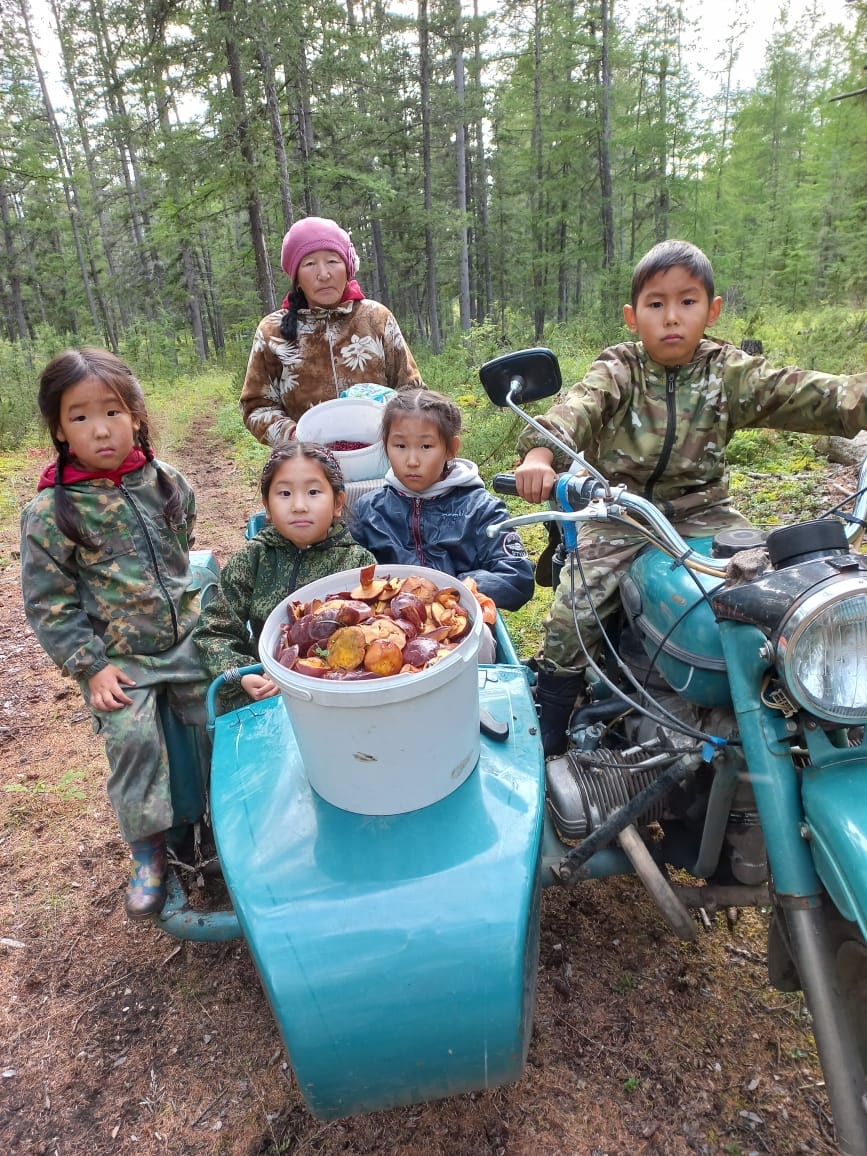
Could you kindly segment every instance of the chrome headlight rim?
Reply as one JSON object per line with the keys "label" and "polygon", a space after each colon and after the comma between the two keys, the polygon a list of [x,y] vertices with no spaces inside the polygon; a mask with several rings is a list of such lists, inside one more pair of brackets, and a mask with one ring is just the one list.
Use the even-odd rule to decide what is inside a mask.
{"label": "chrome headlight rim", "polygon": [[[773,636],[777,670],[790,697],[802,709],[824,721],[843,726],[867,725],[867,652],[864,656],[863,690],[858,696],[864,702],[856,707],[845,707],[818,697],[806,685],[798,670],[801,659],[801,650],[811,632],[828,620],[833,621],[835,613],[844,603],[864,599],[863,617],[867,623],[867,575],[859,572],[851,575],[838,574],[830,576],[795,600],[785,613]],[[843,648],[839,655],[839,662],[844,668],[853,653]]]}

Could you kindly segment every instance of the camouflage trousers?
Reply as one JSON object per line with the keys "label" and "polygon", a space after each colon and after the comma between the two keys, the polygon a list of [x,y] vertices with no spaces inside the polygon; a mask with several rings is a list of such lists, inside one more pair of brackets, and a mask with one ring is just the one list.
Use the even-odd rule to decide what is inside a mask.
{"label": "camouflage trousers", "polygon": [[[579,526],[577,560],[572,553],[563,568],[551,608],[544,621],[544,639],[537,661],[541,670],[554,675],[569,676],[584,672],[590,664],[588,657],[600,664],[604,657],[601,626],[619,609],[619,587],[624,573],[634,558],[647,544],[647,540],[624,527],[598,522],[585,522]],[[674,524],[681,536],[688,539],[711,537],[723,529],[749,527],[749,522],[729,507],[723,506],[697,512]]]}
{"label": "camouflage trousers", "polygon": [[136,686],[124,688],[132,703],[115,711],[94,710],[90,705],[87,683],[81,679],[80,688],[93,716],[94,732],[103,738],[109,767],[107,791],[124,840],[128,843],[171,828],[173,824],[169,759],[158,711],[158,695],[163,692],[173,713],[184,723],[204,728],[207,719],[205,701],[209,680],[200,666],[191,634],[177,646],[161,654],[145,656],[123,656],[112,659],[113,664],[135,681]]}

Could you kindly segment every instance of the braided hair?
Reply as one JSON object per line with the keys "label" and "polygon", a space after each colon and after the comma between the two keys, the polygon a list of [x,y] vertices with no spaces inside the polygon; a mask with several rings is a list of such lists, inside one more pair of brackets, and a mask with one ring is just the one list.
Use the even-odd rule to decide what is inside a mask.
{"label": "braided hair", "polygon": [[176,533],[183,521],[183,505],[180,491],[173,479],[160,467],[151,444],[147,411],[143,390],[129,367],[113,353],[97,347],[84,347],[77,349],[68,349],[54,357],[44,369],[40,377],[37,399],[40,411],[57,452],[56,479],[54,490],[55,514],[58,527],[64,535],[77,545],[93,549],[96,544],[81,523],[79,513],[66,490],[65,468],[73,464],[68,444],[60,439],[61,397],[66,390],[89,378],[95,378],[112,390],[119,402],[140,424],[134,440],[156,469],[158,486],[164,498],[164,513],[167,525]]}
{"label": "braided hair", "polygon": [[409,416],[428,421],[434,425],[445,446],[449,446],[460,436],[462,423],[460,408],[449,398],[436,390],[420,389],[401,390],[388,400],[383,411],[380,435],[383,447],[387,449],[388,439],[392,426],[400,416]]}
{"label": "braided hair", "polygon": [[286,299],[287,307],[281,318],[279,329],[281,336],[291,343],[295,343],[297,339],[298,325],[298,312],[302,309],[307,309],[309,305],[305,293],[297,286],[292,288]]}
{"label": "braided hair", "polygon": [[282,463],[300,458],[316,462],[320,467],[336,498],[345,490],[344,475],[336,457],[329,448],[316,442],[292,440],[277,446],[272,452],[263,467],[260,486],[263,501],[267,502],[274,476]]}

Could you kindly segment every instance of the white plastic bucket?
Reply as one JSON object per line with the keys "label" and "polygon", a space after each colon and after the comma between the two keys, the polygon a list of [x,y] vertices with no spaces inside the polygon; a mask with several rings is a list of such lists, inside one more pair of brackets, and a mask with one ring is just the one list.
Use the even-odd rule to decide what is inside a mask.
{"label": "white plastic bucket", "polygon": [[480,753],[478,667],[477,660],[483,624],[480,610],[474,596],[453,577],[424,567],[385,565],[376,567],[377,577],[402,578],[415,575],[430,579],[439,587],[456,587],[473,625],[455,649],[431,668],[415,673],[361,681],[322,680],[290,671],[275,661],[274,654],[290,601],[303,602],[350,590],[360,583],[360,570],[344,571],[302,587],[278,605],[265,622],[258,649],[267,675],[280,687],[309,783],[324,800],[340,808],[361,814],[384,815],[411,812],[439,801],[460,786],[475,768]]}
{"label": "white plastic bucket", "polygon": [[388,461],[380,440],[380,432],[383,404],[367,398],[335,398],[315,405],[305,412],[297,422],[296,437],[301,440],[313,441],[326,445],[334,442],[351,441],[368,443],[365,447],[353,450],[334,450],[335,456],[341,466],[346,482],[363,481],[384,477],[388,467]]}

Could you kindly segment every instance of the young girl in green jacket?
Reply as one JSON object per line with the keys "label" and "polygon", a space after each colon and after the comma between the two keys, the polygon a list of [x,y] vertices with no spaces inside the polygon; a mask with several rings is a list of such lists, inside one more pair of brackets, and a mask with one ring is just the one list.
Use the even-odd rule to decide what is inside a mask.
{"label": "young girl in green jacket", "polygon": [[76,680],[93,717],[95,731],[104,738],[109,768],[108,795],[134,862],[124,902],[129,918],[145,918],[161,911],[166,897],[166,831],[173,826],[169,765],[157,713],[157,693],[165,692],[170,707],[183,722],[204,726],[206,685],[191,638],[200,604],[188,561],[197,511],[192,489],[180,473],[154,458],[143,391],[128,366],[107,350],[88,348],[66,350],[48,363],[41,376],[37,402],[58,454],[55,462],[43,472],[36,495],[23,509],[21,521],[21,574],[25,613],[43,648],[64,674]]}
{"label": "young girl in green jacket", "polygon": [[[258,641],[268,615],[282,600],[302,586],[334,573],[375,563],[374,555],[356,543],[340,519],[345,507],[344,479],[339,465],[331,451],[313,442],[289,441],[274,450],[263,467],[261,489],[268,524],[230,558],[222,569],[219,588],[203,610],[194,638],[201,660],[211,677],[230,675],[222,694],[226,707],[235,707],[278,694],[280,688],[264,674],[246,674],[238,680],[232,677],[236,670],[259,662]],[[236,680],[245,694],[238,695]]]}

